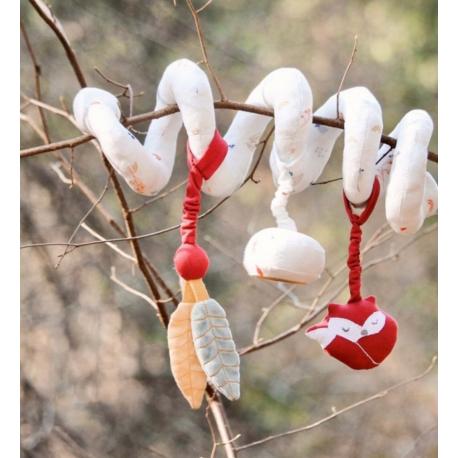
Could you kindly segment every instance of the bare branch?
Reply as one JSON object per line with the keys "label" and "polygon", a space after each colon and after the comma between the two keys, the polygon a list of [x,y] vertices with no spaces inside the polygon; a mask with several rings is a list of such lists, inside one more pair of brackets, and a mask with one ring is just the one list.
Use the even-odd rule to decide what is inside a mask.
{"label": "bare branch", "polygon": [[106,245],[123,257],[135,263],[136,263],[136,259],[135,258],[119,248],[118,246],[112,243],[106,241],[106,239],[101,235],[91,228],[85,223],[84,223],[80,226],[84,229],[89,233],[98,239],[106,242]]}
{"label": "bare branch", "polygon": [[41,129],[36,124],[31,117],[23,113],[20,113],[20,120],[29,124],[32,129],[43,141],[43,142],[47,142],[47,137],[45,132]]}
{"label": "bare branch", "polygon": [[256,345],[261,341],[260,334],[262,326],[266,319],[273,309],[291,292],[295,289],[297,285],[292,285],[268,306],[262,309],[263,313],[256,324],[254,333],[253,338],[253,344]]}
{"label": "bare branch", "polygon": [[341,119],[341,117],[339,107],[340,92],[341,92],[344,82],[354,60],[357,51],[357,47],[358,37],[357,35],[354,36],[354,40],[353,49],[350,58],[340,82],[337,93],[336,100],[336,118]]}
{"label": "bare branch", "polygon": [[43,101],[31,98],[21,93],[21,97],[29,102],[30,104],[53,113],[62,117],[68,120],[76,127],[78,127],[74,117],[67,111],[58,108],[43,102]]}
{"label": "bare branch", "polygon": [[157,311],[158,311],[158,307],[156,302],[151,299],[150,297],[143,293],[129,286],[117,278],[116,274],[116,270],[114,266],[111,266],[111,272],[110,279],[117,284],[127,291],[134,295],[143,299]]}
{"label": "bare branch", "polygon": [[[20,154],[21,158],[31,157],[49,152],[71,147],[75,147],[93,140],[93,136],[87,134],[78,137],[49,144],[25,149],[21,150]],[[248,112],[273,117],[274,115],[272,110],[249,104],[228,100],[214,102],[215,109],[227,109]],[[125,119],[124,125],[134,125],[138,123],[159,118],[179,112],[178,105],[171,105],[167,107],[156,111],[148,112],[130,117]],[[312,121],[315,124],[341,129],[344,129],[345,124],[343,120],[322,117],[314,115]],[[381,142],[395,148],[398,140],[386,135],[382,135]],[[431,151],[428,154],[428,159],[433,162],[438,162],[438,154]]]}
{"label": "bare branch", "polygon": [[[157,300],[161,299],[160,294],[151,273],[146,264],[139,244],[135,238],[136,234],[136,230],[133,218],[129,211],[128,204],[118,179],[114,172],[113,168],[104,155],[98,143],[94,142],[93,144],[99,152],[103,163],[108,173],[119,203],[121,207],[123,216],[125,223],[127,234],[131,239],[131,246],[137,260],[138,266],[150,290],[153,297]],[[51,9],[40,0],[29,0],[38,13],[53,31],[66,51],[67,57],[82,88],[87,86],[81,67],[60,23],[54,15]],[[159,304],[158,307],[161,321],[166,328],[168,321],[168,314],[163,304]]]}
{"label": "bare branch", "polygon": [[134,93],[131,85],[127,84],[121,83],[112,79],[107,76],[100,70],[96,67],[94,69],[98,75],[108,82],[113,85],[124,89],[124,90],[120,95],[120,96],[124,96],[128,93],[129,105],[129,117],[133,117],[133,109]]}
{"label": "bare branch", "polygon": [[[147,267],[159,285],[168,295],[167,301],[171,300],[176,307],[179,304],[175,294],[170,289],[154,267],[150,260],[144,255],[144,259]],[[117,233],[126,238],[126,234],[113,217],[99,202],[95,207],[98,211]],[[90,202],[94,203],[98,199],[95,195],[74,171],[74,183],[81,191]],[[63,182],[67,184],[71,184],[71,180],[64,175],[57,164],[53,164],[51,167],[58,175]],[[111,248],[119,252],[129,256],[119,249],[114,249],[115,245],[96,233],[88,230],[88,232],[95,236],[99,240],[106,244]],[[65,158],[61,158],[62,165],[68,173],[70,169],[70,165]],[[157,299],[156,303],[162,303],[162,300]],[[130,257],[135,263],[136,263],[136,258]]]}
{"label": "bare branch", "polygon": [[233,445],[232,441],[235,440],[230,437],[230,433],[227,428],[224,415],[222,412],[222,406],[221,402],[217,393],[212,391],[210,395],[207,388],[207,400],[210,411],[211,411],[219,432],[221,439],[223,445],[228,458],[236,458],[236,452]]}
{"label": "bare branch", "polygon": [[335,182],[340,181],[344,178],[340,177],[339,177],[337,178],[332,179],[316,182],[312,182],[311,185],[322,185],[331,183]]}
{"label": "bare branch", "polygon": [[382,398],[386,396],[393,391],[410,384],[423,378],[430,373],[436,364],[437,356],[434,355],[428,367],[421,373],[415,376],[390,386],[383,390],[361,400],[336,411],[329,415],[311,424],[277,434],[237,447],[236,450],[240,451],[257,446],[262,445],[273,440],[310,430],[319,426],[345,413],[360,407],[375,400]]}
{"label": "bare branch", "polygon": [[86,87],[87,85],[86,81],[73,49],[72,48],[66,36],[63,28],[59,20],[55,16],[50,7],[41,0],[29,0],[30,3],[37,12],[53,31],[62,45],[66,53],[68,59],[72,67],[81,87]]}
{"label": "bare branch", "polygon": [[196,10],[197,15],[198,14],[200,13],[205,9],[211,4],[213,0],[207,0],[207,2],[201,6],[201,7]]}
{"label": "bare branch", "polygon": [[[91,189],[84,183],[79,175],[73,170],[69,161],[62,157],[60,164],[58,163],[52,164],[51,167],[64,184],[72,185],[72,180],[66,177],[60,168],[61,165],[69,175],[72,169],[73,175],[73,185],[79,188],[83,195],[93,204],[97,199],[97,197]],[[96,206],[96,208],[103,217],[118,234],[125,236],[126,234],[111,214],[107,211],[103,205],[99,202]]]}
{"label": "bare branch", "polygon": [[[95,200],[91,206],[85,213],[78,223],[71,235],[67,243],[70,244],[75,237],[79,229],[92,212],[103,199],[109,187],[109,177],[108,177],[105,185],[102,191],[97,199]],[[62,254],[58,256],[59,259],[55,266],[56,270],[59,267],[65,256],[69,253],[68,246],[67,246]],[[73,186],[73,179],[71,179],[70,182]]]}
{"label": "bare branch", "polygon": [[[25,26],[21,20],[20,24],[21,32],[23,36],[27,48],[34,68],[35,86],[35,94],[37,99],[41,101],[42,97],[41,86],[41,68],[38,62],[26,30]],[[45,137],[45,143],[50,143],[50,138],[48,126],[46,118],[43,109],[39,107],[38,110],[41,120]]]}
{"label": "bare branch", "polygon": [[[221,101],[226,101],[227,99],[225,95],[220,82],[209,61],[206,47],[205,38],[201,27],[200,20],[198,13],[199,11],[195,9],[192,0],[186,0],[189,9],[193,17],[198,37],[200,44],[204,62],[215,84],[220,95]],[[199,10],[201,11],[212,2],[208,2]]]}
{"label": "bare branch", "polygon": [[166,191],[152,198],[147,200],[138,206],[130,210],[131,213],[134,213],[145,208],[147,206],[158,201],[163,199],[177,190],[185,186],[187,182],[187,178]]}

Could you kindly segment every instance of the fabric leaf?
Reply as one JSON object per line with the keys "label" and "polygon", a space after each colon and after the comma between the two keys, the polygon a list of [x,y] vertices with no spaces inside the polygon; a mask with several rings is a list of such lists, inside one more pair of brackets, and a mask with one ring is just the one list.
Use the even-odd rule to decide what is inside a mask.
{"label": "fabric leaf", "polygon": [[230,400],[237,400],[240,396],[240,361],[226,316],[224,309],[213,299],[208,299],[195,304],[191,314],[191,320],[192,332],[196,353],[201,365],[209,380],[215,387],[219,391]]}
{"label": "fabric leaf", "polygon": [[197,409],[201,406],[207,382],[207,378],[197,357],[193,342],[191,326],[191,313],[195,303],[182,302],[172,314],[169,323],[167,332],[170,360],[172,373],[180,390],[193,409]]}

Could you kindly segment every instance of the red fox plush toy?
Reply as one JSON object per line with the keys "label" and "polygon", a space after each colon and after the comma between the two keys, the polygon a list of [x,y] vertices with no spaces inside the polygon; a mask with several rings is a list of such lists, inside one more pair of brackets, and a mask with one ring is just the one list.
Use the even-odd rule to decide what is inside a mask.
{"label": "red fox plush toy", "polygon": [[306,332],[307,336],[319,342],[325,351],[334,357],[353,369],[370,369],[376,367],[390,354],[397,340],[397,323],[391,316],[379,309],[374,296],[362,298],[360,293],[361,287],[360,245],[362,236],[361,225],[365,223],[371,214],[376,204],[380,191],[379,178],[375,178],[373,189],[364,211],[359,215],[354,214],[350,203],[344,194],[344,201],[346,210],[352,225],[350,240],[349,253],[347,264],[349,268],[349,286],[351,297],[346,305],[328,304],[328,313],[323,321],[309,328]]}

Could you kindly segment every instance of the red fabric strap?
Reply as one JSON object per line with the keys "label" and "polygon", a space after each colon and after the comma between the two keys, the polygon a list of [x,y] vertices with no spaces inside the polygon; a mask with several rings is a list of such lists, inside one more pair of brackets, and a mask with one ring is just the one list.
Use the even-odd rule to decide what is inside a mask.
{"label": "red fabric strap", "polygon": [[347,265],[349,269],[349,288],[351,297],[348,303],[361,301],[361,274],[362,270],[360,260],[360,247],[362,236],[361,226],[366,222],[374,210],[380,191],[380,184],[377,177],[375,177],[372,192],[366,204],[366,207],[363,212],[359,215],[354,214],[350,202],[344,192],[343,197],[346,211],[352,226],[350,236],[349,253],[347,261]]}
{"label": "red fabric strap", "polygon": [[228,148],[227,144],[221,136],[217,129],[214,136],[205,153],[200,159],[196,159],[189,146],[189,142],[187,145],[187,161],[189,169],[188,181],[183,206],[182,221],[180,231],[182,243],[196,244],[197,234],[197,220],[200,208],[201,196],[201,187],[204,179],[208,180],[215,172],[223,161],[227,153]]}
{"label": "red fabric strap", "polygon": [[203,249],[197,245],[197,222],[200,209],[201,195],[201,189],[203,181],[209,179],[216,171],[223,161],[227,153],[228,145],[216,129],[214,136],[205,153],[200,159],[196,159],[191,150],[188,142],[187,149],[187,160],[189,171],[188,179],[183,206],[182,221],[180,229],[181,238],[182,242],[175,255],[174,259],[175,267],[179,275],[186,280],[203,278],[209,266],[209,262],[208,257]]}

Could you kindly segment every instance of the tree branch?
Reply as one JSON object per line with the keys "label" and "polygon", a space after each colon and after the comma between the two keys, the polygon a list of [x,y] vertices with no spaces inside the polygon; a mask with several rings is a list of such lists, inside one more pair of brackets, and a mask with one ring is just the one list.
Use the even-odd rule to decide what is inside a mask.
{"label": "tree branch", "polygon": [[50,7],[49,7],[41,0],[29,0],[30,3],[40,16],[53,31],[65,50],[67,57],[73,69],[79,83],[81,87],[86,87],[87,85],[86,81],[81,68],[79,64],[75,53],[71,46],[60,22],[55,16]]}
{"label": "tree branch", "polygon": [[430,364],[423,372],[415,376],[390,386],[385,389],[359,401],[334,412],[331,414],[315,422],[308,425],[280,433],[272,435],[256,441],[236,447],[236,451],[240,451],[257,446],[262,445],[270,441],[289,436],[315,428],[345,413],[360,407],[375,400],[385,397],[391,392],[410,384],[423,378],[430,373],[436,364],[437,356],[433,356]]}
{"label": "tree branch", "polygon": [[[37,60],[32,46],[26,30],[25,26],[21,20],[20,25],[21,31],[33,65],[34,70],[35,86],[35,94],[37,99],[41,101],[42,97],[41,86],[41,68]],[[46,117],[42,108],[38,106],[38,111],[40,116],[43,128],[45,139],[45,143],[50,143],[50,138],[48,126],[47,122]]]}
{"label": "tree branch", "polygon": [[220,95],[221,102],[227,100],[220,82],[214,71],[212,66],[209,61],[206,47],[204,34],[203,34],[200,22],[199,13],[208,6],[211,1],[202,6],[199,10],[196,10],[193,4],[192,0],[186,0],[189,9],[193,17],[203,57],[203,62],[206,66],[215,84]]}
{"label": "tree branch", "polygon": [[[72,148],[88,142],[95,138],[90,135],[86,134],[74,138],[40,146],[28,148],[21,150],[20,155],[21,159],[46,153],[66,148]],[[238,111],[243,111],[273,117],[274,114],[272,110],[253,105],[229,100],[213,102],[216,109],[228,109]],[[179,112],[178,105],[170,105],[168,107],[155,111],[145,113],[126,118],[123,125],[134,125],[138,123],[159,118]],[[314,124],[341,129],[344,129],[345,122],[342,120],[322,117],[314,115],[312,121]],[[395,148],[398,140],[386,135],[382,135],[381,142]],[[433,162],[438,162],[438,154],[431,151],[428,154],[428,159]]]}
{"label": "tree branch", "polygon": [[143,293],[129,286],[117,278],[116,274],[116,270],[114,266],[111,267],[111,272],[110,279],[115,283],[122,287],[125,290],[136,296],[141,298],[145,301],[150,305],[158,312],[158,308],[157,303],[153,301],[150,297]]}

